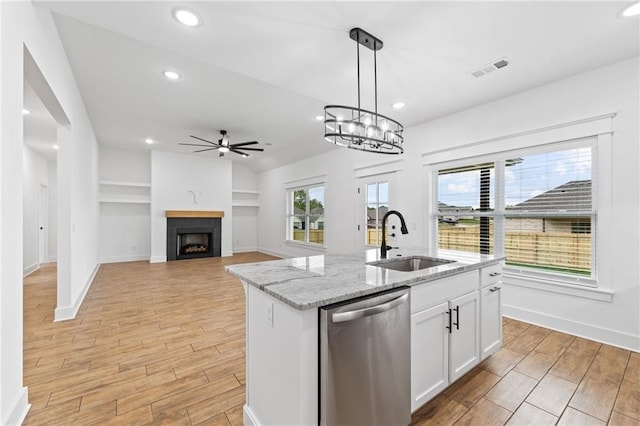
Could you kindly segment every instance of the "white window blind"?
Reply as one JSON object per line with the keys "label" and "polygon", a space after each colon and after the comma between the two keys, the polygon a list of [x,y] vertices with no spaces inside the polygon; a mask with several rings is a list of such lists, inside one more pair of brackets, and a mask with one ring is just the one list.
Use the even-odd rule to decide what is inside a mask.
{"label": "white window blind", "polygon": [[543,269],[565,273],[590,276],[592,271],[593,240],[591,231],[595,221],[595,212],[593,208],[592,171],[592,147],[583,147],[524,156],[521,161],[505,169],[505,249],[508,265]]}
{"label": "white window blind", "polygon": [[594,141],[591,137],[581,140],[497,154],[494,161],[475,161],[450,167],[445,164],[437,170],[437,226],[438,244],[440,248],[491,254],[505,254],[509,267],[522,272],[529,271],[591,277],[595,275],[594,265],[596,214],[596,195],[593,186],[596,155]]}

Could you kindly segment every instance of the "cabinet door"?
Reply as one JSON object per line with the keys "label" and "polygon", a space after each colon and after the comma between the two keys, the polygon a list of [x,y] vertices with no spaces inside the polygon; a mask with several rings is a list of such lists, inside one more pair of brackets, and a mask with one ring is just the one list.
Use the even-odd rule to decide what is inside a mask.
{"label": "cabinet door", "polygon": [[481,343],[480,348],[482,360],[499,350],[502,345],[501,291],[501,282],[481,289],[480,302],[480,335]]}
{"label": "cabinet door", "polygon": [[479,363],[479,300],[478,290],[466,295],[453,299],[448,303],[451,310],[452,322],[452,330],[449,336],[450,344],[450,361],[449,376],[451,382],[455,381]]}
{"label": "cabinet door", "polygon": [[411,315],[411,377],[412,413],[443,390],[449,385],[448,376],[448,339],[449,309],[447,302],[423,310]]}

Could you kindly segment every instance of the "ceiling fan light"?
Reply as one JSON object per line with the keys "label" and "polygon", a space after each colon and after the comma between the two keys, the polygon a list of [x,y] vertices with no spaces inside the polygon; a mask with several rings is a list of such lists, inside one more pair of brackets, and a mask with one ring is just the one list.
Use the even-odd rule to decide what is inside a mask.
{"label": "ceiling fan light", "polygon": [[229,148],[224,146],[222,146],[219,148],[219,152],[224,153],[225,153],[229,152]]}

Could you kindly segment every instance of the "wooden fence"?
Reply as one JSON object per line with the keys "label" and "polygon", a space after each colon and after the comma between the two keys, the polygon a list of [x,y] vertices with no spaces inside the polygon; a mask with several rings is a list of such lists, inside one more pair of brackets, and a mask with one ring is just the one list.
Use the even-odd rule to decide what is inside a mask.
{"label": "wooden fence", "polygon": [[[508,263],[530,265],[534,265],[589,272],[591,268],[591,234],[552,232],[528,232],[508,231],[505,236],[505,249]],[[479,252],[479,227],[475,226],[468,227],[444,227],[439,229],[439,248],[474,252]],[[493,227],[490,229],[490,250],[493,254]]]}
{"label": "wooden fence", "polygon": [[[324,244],[324,230],[317,230],[309,230],[309,242],[313,243]],[[305,241],[305,230],[293,230],[293,236],[295,241]]]}

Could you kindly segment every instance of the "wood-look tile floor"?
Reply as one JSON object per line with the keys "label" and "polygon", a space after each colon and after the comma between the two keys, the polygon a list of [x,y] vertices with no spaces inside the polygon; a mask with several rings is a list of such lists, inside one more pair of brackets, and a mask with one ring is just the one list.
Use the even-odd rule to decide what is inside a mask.
{"label": "wood-look tile floor", "polygon": [[98,424],[131,425],[156,424],[179,425],[211,424],[216,425],[242,425],[242,408],[245,398],[245,297],[240,281],[224,271],[224,265],[275,259],[259,253],[247,253],[230,257],[187,260],[163,263],[134,262],[102,265],[74,320],[52,323],[56,301],[56,265],[45,266],[25,279],[24,292],[24,384],[28,386],[31,408],[24,425],[89,425]]}
{"label": "wood-look tile floor", "polygon": [[416,412],[412,418],[412,425],[577,425],[640,425],[640,354],[507,318],[503,318],[503,348],[470,372]]}
{"label": "wood-look tile floor", "polygon": [[[25,279],[24,294],[24,379],[32,406],[24,425],[59,424],[87,425],[96,424],[133,425],[156,424],[183,425],[241,425],[245,395],[245,326],[244,293],[238,280],[224,271],[224,265],[274,259],[258,253],[249,253],[223,258],[201,259],[155,264],[137,262],[102,265],[75,320],[52,323],[56,300],[55,265],[45,266]],[[640,425],[640,354],[634,353],[510,319],[504,319],[504,348],[484,362],[414,414],[412,424],[477,424],[585,425],[589,424]]]}

